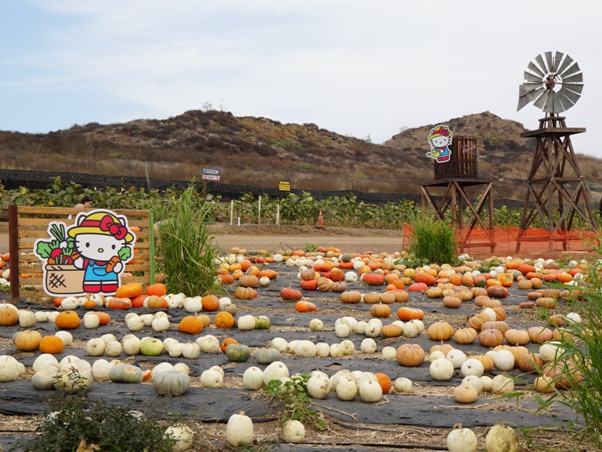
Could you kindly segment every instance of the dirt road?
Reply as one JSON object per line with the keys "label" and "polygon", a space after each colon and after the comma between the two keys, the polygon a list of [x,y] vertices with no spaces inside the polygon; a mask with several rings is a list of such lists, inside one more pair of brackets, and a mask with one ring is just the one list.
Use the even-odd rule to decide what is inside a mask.
{"label": "dirt road", "polygon": [[[390,253],[401,250],[402,242],[402,232],[398,230],[364,229],[354,228],[332,227],[317,228],[310,226],[243,225],[239,227],[222,224],[214,224],[209,226],[210,232],[214,235],[216,244],[225,251],[230,251],[232,247],[236,247],[248,249],[262,249],[271,251],[291,249],[305,249],[308,244],[325,247],[332,246],[347,252],[357,252],[370,251],[379,252],[384,251]],[[8,223],[0,223],[0,252],[9,252],[8,235]]]}

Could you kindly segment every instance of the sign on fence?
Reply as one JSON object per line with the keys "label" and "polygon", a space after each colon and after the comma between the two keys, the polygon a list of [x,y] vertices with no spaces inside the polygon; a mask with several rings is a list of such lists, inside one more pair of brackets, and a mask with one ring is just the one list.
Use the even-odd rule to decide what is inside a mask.
{"label": "sign on fence", "polygon": [[291,190],[290,183],[291,182],[285,181],[280,181],[279,184],[279,190],[282,191],[289,191]]}

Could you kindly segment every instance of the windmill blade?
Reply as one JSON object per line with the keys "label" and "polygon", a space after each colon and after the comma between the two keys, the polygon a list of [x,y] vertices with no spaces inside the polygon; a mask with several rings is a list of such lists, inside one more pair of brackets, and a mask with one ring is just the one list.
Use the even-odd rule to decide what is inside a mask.
{"label": "windmill blade", "polygon": [[562,101],[562,104],[567,107],[565,108],[567,109],[574,105],[580,97],[581,96],[568,90],[563,88],[561,88],[559,92],[557,94],[558,98]]}
{"label": "windmill blade", "polygon": [[558,50],[555,54],[554,58],[554,62],[552,67],[551,70],[552,72],[557,73],[562,59],[564,55],[562,52],[558,52]]}
{"label": "windmill blade", "polygon": [[557,92],[551,99],[553,100],[552,112],[555,113],[560,113],[565,111],[566,109],[562,104],[560,96],[559,97]]}
{"label": "windmill blade", "polygon": [[573,63],[573,59],[568,55],[566,55],[560,66],[560,67],[557,68],[557,73],[560,74]]}
{"label": "windmill blade", "polygon": [[554,62],[551,51],[547,51],[549,52],[545,52],[545,60],[546,58],[547,65],[549,72],[554,72]]}
{"label": "windmill blade", "polygon": [[541,78],[545,78],[546,74],[537,66],[532,62],[529,62],[528,69],[533,72],[540,76]]}
{"label": "windmill blade", "polygon": [[580,69],[578,63],[575,62],[573,65],[561,73],[559,74],[561,78],[565,78],[576,73],[580,73]]}
{"label": "windmill blade", "polygon": [[538,75],[530,73],[531,72],[525,71],[524,74],[524,79],[529,82],[537,82],[541,84],[542,82],[542,77]]}
{"label": "windmill blade", "polygon": [[582,92],[584,84],[570,83],[562,83],[562,87],[579,94]]}
{"label": "windmill blade", "polygon": [[541,85],[541,83],[525,83],[519,86],[519,100],[517,110],[518,111],[538,97],[544,89]]}
{"label": "windmill blade", "polygon": [[562,81],[563,85],[568,83],[569,84],[583,83],[583,75],[582,73],[578,73],[569,77],[563,77]]}
{"label": "windmill blade", "polygon": [[535,99],[534,106],[536,106],[538,108],[543,109],[549,96],[549,92],[545,90],[544,91],[541,95],[536,101]]}
{"label": "windmill blade", "polygon": [[554,113],[554,104],[555,94],[552,90],[552,92],[548,92],[548,95],[543,108],[543,111],[549,113]]}
{"label": "windmill blade", "polygon": [[527,82],[520,85],[519,94],[519,96],[523,96],[529,94],[529,93],[538,89],[541,88],[543,89],[543,86],[541,82],[533,83],[535,82]]}
{"label": "windmill blade", "polygon": [[545,90],[545,88],[541,87],[527,94],[527,97],[529,101],[533,101],[539,97]]}
{"label": "windmill blade", "polygon": [[539,56],[535,57],[536,62],[538,63],[540,68],[543,70],[544,74],[546,74],[549,72],[544,61],[542,56],[541,55],[537,55]]}
{"label": "windmill blade", "polygon": [[[523,96],[519,95],[519,99],[517,107],[517,111],[521,110],[524,107],[528,104],[529,104],[530,101],[526,95]],[[519,91],[520,93],[520,88]]]}

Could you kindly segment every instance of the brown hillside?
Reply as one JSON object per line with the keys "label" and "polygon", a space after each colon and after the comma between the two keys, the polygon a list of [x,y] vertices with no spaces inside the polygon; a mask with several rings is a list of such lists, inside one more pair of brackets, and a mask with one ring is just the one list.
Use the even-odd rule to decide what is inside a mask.
{"label": "brown hillside", "polygon": [[[213,111],[189,111],[181,115],[164,120],[141,119],[121,124],[102,125],[94,123],[45,134],[27,134],[15,132],[0,132],[0,150],[5,168],[53,172],[66,171],[114,175],[145,176],[162,179],[190,180],[207,167],[220,169],[222,183],[274,187],[281,181],[289,181],[293,189],[354,190],[418,195],[420,184],[433,180],[433,162],[424,156],[428,150],[427,135],[434,124],[404,131],[381,145],[334,133],[312,124],[283,124],[266,118],[236,117],[229,112]],[[523,199],[526,173],[531,163],[534,143],[519,136],[526,129],[520,124],[486,112],[453,119],[446,122],[457,135],[474,135],[479,141],[479,177],[495,179],[494,194],[496,199]],[[602,160],[578,155],[587,180],[598,180],[602,170]]]}

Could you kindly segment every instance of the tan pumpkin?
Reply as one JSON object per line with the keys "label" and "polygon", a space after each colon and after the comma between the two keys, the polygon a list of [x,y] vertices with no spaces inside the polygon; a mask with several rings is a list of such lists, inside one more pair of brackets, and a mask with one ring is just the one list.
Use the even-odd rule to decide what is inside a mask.
{"label": "tan pumpkin", "polygon": [[389,317],[391,313],[391,310],[389,306],[385,304],[379,303],[377,304],[373,304],[370,309],[370,313],[372,317],[385,318]]}
{"label": "tan pumpkin", "polygon": [[328,291],[330,290],[333,283],[331,279],[323,277],[318,278],[318,285],[317,287],[319,291]]}
{"label": "tan pumpkin", "polygon": [[401,365],[407,367],[417,367],[421,365],[424,361],[425,353],[421,346],[417,344],[404,344],[397,348],[396,355],[397,362]]}
{"label": "tan pumpkin", "polygon": [[462,305],[462,301],[459,297],[455,296],[445,296],[442,301],[442,302],[445,307],[452,308],[458,308]]}
{"label": "tan pumpkin", "polygon": [[529,343],[530,339],[528,331],[523,329],[515,329],[511,328],[504,331],[504,336],[508,344],[515,345],[523,345]]}
{"label": "tan pumpkin", "polygon": [[427,334],[430,339],[438,341],[444,341],[448,340],[452,337],[454,333],[454,328],[447,322],[443,321],[439,321],[430,325],[427,330]]}
{"label": "tan pumpkin", "polygon": [[488,322],[486,321],[491,321],[491,318],[485,313],[482,312],[470,317],[469,322],[469,326],[473,328],[478,331],[480,331],[483,323]]}
{"label": "tan pumpkin", "polygon": [[552,309],[556,308],[557,304],[556,299],[551,297],[545,297],[545,296],[537,299],[535,303],[537,307],[541,308]]}
{"label": "tan pumpkin", "polygon": [[528,353],[520,356],[517,362],[517,366],[524,372],[528,372],[530,373],[537,372],[541,369],[544,364],[544,362],[539,353]]}
{"label": "tan pumpkin", "polygon": [[369,292],[364,294],[363,298],[363,302],[367,304],[373,304],[380,303],[380,294],[376,292]]}
{"label": "tan pumpkin", "polygon": [[429,287],[426,292],[426,295],[430,298],[440,298],[442,295],[442,289],[439,287]]}
{"label": "tan pumpkin", "polygon": [[387,324],[389,325],[384,325],[381,329],[381,334],[385,337],[397,337],[401,336],[403,332],[403,328],[399,325],[395,324]]}
{"label": "tan pumpkin", "polygon": [[400,303],[406,303],[409,299],[409,293],[405,290],[396,290],[391,292],[395,295],[395,302]]}
{"label": "tan pumpkin", "polygon": [[501,321],[497,320],[496,321],[492,321],[484,322],[481,327],[482,331],[486,329],[496,329],[500,331],[503,335],[509,328],[509,326],[505,321]]}
{"label": "tan pumpkin", "polygon": [[14,338],[14,342],[17,349],[24,351],[34,351],[38,349],[41,341],[42,337],[39,331],[33,330],[27,330],[25,331],[21,331],[15,334]]}
{"label": "tan pumpkin", "polygon": [[483,308],[487,307],[492,308],[500,308],[502,305],[501,301],[496,299],[489,298],[485,300],[483,300],[482,305]]}
{"label": "tan pumpkin", "polygon": [[443,343],[437,344],[436,344],[430,347],[429,352],[431,354],[436,351],[441,351],[439,352],[443,353],[445,357],[451,350],[454,350],[454,346],[450,344]]}
{"label": "tan pumpkin", "polygon": [[487,347],[494,347],[502,344],[504,339],[503,333],[496,329],[483,329],[478,335],[478,339],[480,344]]}
{"label": "tan pumpkin", "polygon": [[351,291],[346,291],[340,294],[340,300],[342,303],[353,304],[358,303],[362,300],[362,296],[361,292],[353,290]]}
{"label": "tan pumpkin", "polygon": [[484,370],[486,372],[490,371],[493,369],[494,365],[494,361],[492,357],[488,355],[474,355],[470,357],[476,359],[479,361],[483,364]]}
{"label": "tan pumpkin", "polygon": [[489,296],[485,294],[481,294],[474,297],[474,304],[479,307],[483,307],[484,303],[488,300],[492,300],[491,299]]}
{"label": "tan pumpkin", "polygon": [[553,339],[553,332],[551,329],[539,326],[528,327],[528,332],[531,342],[536,343],[543,343],[549,341]]}
{"label": "tan pumpkin", "polygon": [[395,294],[390,291],[389,292],[385,292],[380,294],[380,303],[387,304],[392,304],[396,302],[396,298]]}
{"label": "tan pumpkin", "polygon": [[453,336],[455,341],[459,344],[473,344],[477,337],[477,331],[473,328],[467,327],[469,328],[463,328],[456,330]]}
{"label": "tan pumpkin", "polygon": [[238,299],[254,299],[257,294],[257,293],[253,288],[241,287],[237,287],[234,292],[234,297]]}
{"label": "tan pumpkin", "polygon": [[246,274],[242,276],[241,276],[238,281],[240,287],[245,287],[254,288],[258,287],[259,284],[259,280],[257,276],[250,274]]}

